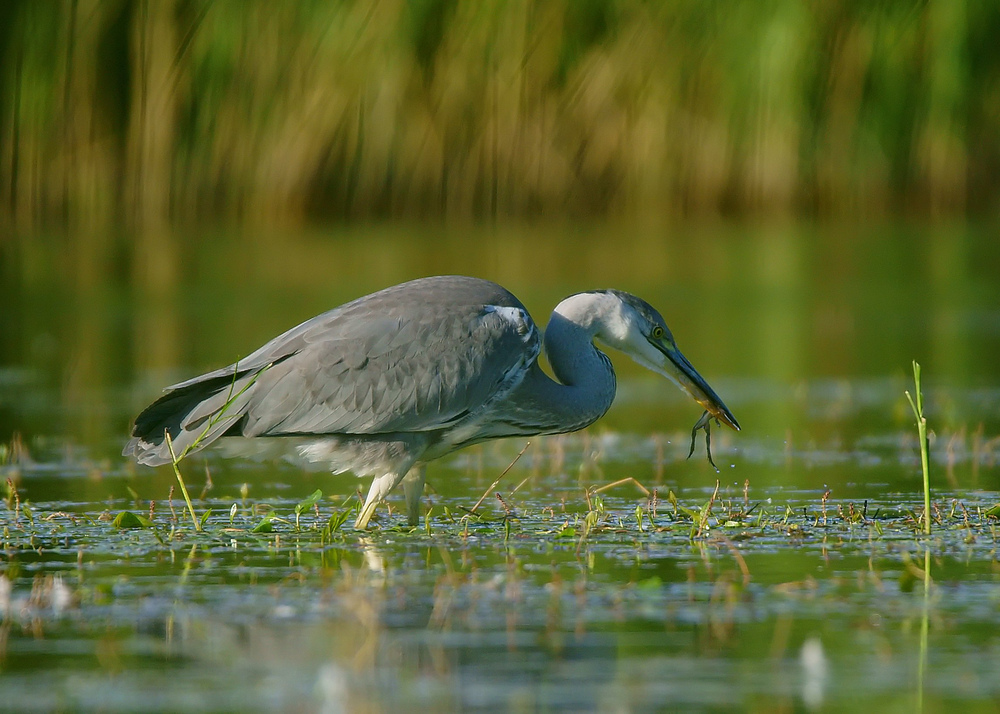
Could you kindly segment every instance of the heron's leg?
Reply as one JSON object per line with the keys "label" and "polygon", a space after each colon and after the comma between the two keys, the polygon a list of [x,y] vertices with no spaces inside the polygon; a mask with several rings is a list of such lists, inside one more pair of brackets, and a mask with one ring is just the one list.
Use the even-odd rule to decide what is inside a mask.
{"label": "heron's leg", "polygon": [[416,466],[404,477],[402,481],[407,508],[408,518],[408,525],[415,526],[419,524],[421,498],[425,481],[426,473],[424,463]]}
{"label": "heron's leg", "polygon": [[392,491],[402,478],[404,474],[394,473],[390,473],[374,478],[364,504],[354,524],[355,529],[365,530],[378,504]]}

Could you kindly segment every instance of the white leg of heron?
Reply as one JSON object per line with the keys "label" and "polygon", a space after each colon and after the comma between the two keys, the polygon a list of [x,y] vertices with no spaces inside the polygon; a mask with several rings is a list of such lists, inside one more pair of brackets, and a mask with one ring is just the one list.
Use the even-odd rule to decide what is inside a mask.
{"label": "white leg of heron", "polygon": [[402,474],[390,473],[374,478],[364,504],[354,524],[355,529],[365,530],[376,508],[403,478]]}
{"label": "white leg of heron", "polygon": [[421,464],[411,469],[402,481],[408,516],[408,524],[411,526],[418,526],[421,507],[421,498],[424,486],[426,474],[425,465]]}

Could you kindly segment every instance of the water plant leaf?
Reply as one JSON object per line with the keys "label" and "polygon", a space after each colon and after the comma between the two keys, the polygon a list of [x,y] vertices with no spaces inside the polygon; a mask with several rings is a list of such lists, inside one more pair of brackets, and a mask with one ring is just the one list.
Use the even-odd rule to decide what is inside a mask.
{"label": "water plant leaf", "polygon": [[125,529],[134,529],[151,528],[153,525],[149,519],[143,516],[135,514],[130,511],[121,511],[114,519],[112,523],[113,527],[120,530]]}
{"label": "water plant leaf", "polygon": [[297,516],[310,509],[322,499],[323,494],[321,490],[317,489],[306,498],[299,502],[294,509]]}
{"label": "water plant leaf", "polygon": [[324,529],[324,533],[328,537],[334,533],[340,531],[345,523],[351,515],[350,509],[344,509],[333,514],[328,521]]}
{"label": "water plant leaf", "polygon": [[263,516],[261,520],[251,531],[251,533],[269,533],[273,531],[273,521],[275,518],[274,512],[269,512]]}

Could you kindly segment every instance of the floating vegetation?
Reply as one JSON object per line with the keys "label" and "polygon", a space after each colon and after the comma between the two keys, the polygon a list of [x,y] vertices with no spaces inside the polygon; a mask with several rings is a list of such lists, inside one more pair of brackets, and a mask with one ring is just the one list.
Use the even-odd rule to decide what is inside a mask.
{"label": "floating vegetation", "polygon": [[[550,485],[531,490],[521,480],[497,491],[493,506],[465,511],[466,498],[435,496],[423,528],[410,528],[401,514],[381,515],[366,534],[345,529],[360,504],[314,491],[302,499],[202,498],[197,529],[170,495],[156,506],[132,495],[107,504],[30,503],[13,483],[8,484],[0,570],[0,662],[17,662],[23,653],[82,641],[104,674],[131,672],[119,704],[108,704],[106,692],[65,686],[44,666],[15,669],[12,688],[41,687],[82,708],[127,709],[153,691],[223,691],[244,710],[300,705],[303,691],[344,703],[447,710],[446,690],[501,706],[521,657],[544,663],[567,706],[577,700],[557,671],[570,657],[585,680],[573,685],[594,702],[620,690],[609,669],[633,667],[700,697],[777,705],[801,700],[849,707],[844,693],[813,680],[808,691],[789,691],[774,678],[807,654],[815,669],[820,658],[831,677],[854,677],[859,657],[877,672],[904,668],[920,675],[920,687],[902,692],[926,702],[947,701],[934,670],[925,667],[927,652],[946,631],[954,643],[996,625],[996,607],[988,606],[998,573],[996,500],[938,492],[931,508],[935,540],[921,542],[922,518],[904,499],[838,500],[830,491],[796,492],[717,483],[703,496],[629,476],[584,486],[554,480],[575,495],[553,498]],[[737,643],[756,678],[685,677],[633,658],[650,648],[686,670],[731,661]],[[972,701],[997,695],[996,678],[960,648],[934,654],[978,675]],[[443,658],[431,672],[418,663],[425,650]],[[360,682],[392,676],[393,688],[366,688]],[[640,688],[629,699],[652,707],[652,693]],[[171,688],[159,679],[164,660],[170,661]],[[495,635],[504,643],[500,652],[482,641]],[[936,585],[926,574],[931,566],[947,584]],[[263,671],[271,682],[266,692],[255,685]],[[149,661],[132,653],[135,648],[152,648]],[[875,642],[864,638],[871,627],[883,633]]]}
{"label": "floating vegetation", "polygon": [[[558,510],[533,498],[523,502],[514,492],[496,494],[501,513],[468,509],[459,504],[440,504],[441,513],[429,512],[426,529],[403,525],[396,513],[379,519],[381,533],[407,533],[416,539],[422,531],[436,539],[469,539],[472,527],[477,535],[499,537],[505,533],[529,540],[569,532],[591,538],[603,534],[643,534],[646,540],[655,535],[688,541],[710,538],[720,532],[737,534],[742,541],[793,535],[800,544],[805,537],[855,539],[862,527],[869,542],[912,538],[924,530],[924,513],[915,512],[906,502],[836,501],[828,489],[809,502],[800,497],[782,504],[774,495],[752,500],[750,482],[746,480],[738,497],[717,482],[708,500],[693,502],[679,498],[672,488],[662,492],[630,477],[583,489],[577,509],[564,502]],[[151,501],[148,514],[136,513],[126,508],[115,513],[59,510],[51,511],[22,501],[15,486],[8,479],[7,512],[2,516],[4,549],[11,555],[23,549],[36,550],[39,540],[60,534],[100,548],[100,538],[121,531],[142,529],[170,535],[159,542],[167,548],[171,542],[210,543],[215,538],[259,534],[295,536],[296,547],[322,546],[334,532],[345,542],[364,536],[341,527],[358,506],[357,502],[329,509],[329,499],[318,489],[300,501],[289,504],[243,502],[206,508],[195,526],[186,529],[169,498],[169,511],[155,510]],[[995,544],[1000,503],[980,500],[969,501],[954,496],[932,502],[928,514],[943,538],[957,536],[965,545],[982,540]],[[622,486],[633,486],[639,499],[622,494]],[[612,492],[614,507],[608,505]]]}

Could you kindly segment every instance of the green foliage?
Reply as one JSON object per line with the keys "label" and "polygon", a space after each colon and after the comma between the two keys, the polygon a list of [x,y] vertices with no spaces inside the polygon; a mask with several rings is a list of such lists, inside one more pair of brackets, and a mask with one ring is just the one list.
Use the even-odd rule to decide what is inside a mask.
{"label": "green foliage", "polygon": [[301,514],[313,508],[322,498],[322,492],[320,489],[316,489],[312,494],[298,503],[294,508],[296,528],[297,530],[299,527],[299,520]]}
{"label": "green foliage", "polygon": [[276,514],[272,511],[264,515],[257,525],[252,528],[250,532],[253,533],[271,533],[273,530],[273,523],[276,518]]}
{"label": "green foliage", "polygon": [[332,541],[334,534],[340,533],[344,525],[349,519],[351,515],[351,510],[345,509],[333,514],[328,521],[322,532],[321,537],[322,542],[328,542]]}
{"label": "green foliage", "polygon": [[131,529],[138,529],[153,528],[153,523],[149,519],[141,515],[136,514],[130,511],[122,511],[116,516],[112,522],[113,527],[120,530]]}
{"label": "green foliage", "polygon": [[811,3],[804,0],[766,3],[645,2],[586,0],[458,3],[453,0],[257,3],[165,0],[141,5],[102,0],[91,3],[16,3],[0,10],[0,128],[6,138],[0,157],[1,212],[26,220],[52,216],[76,219],[127,215],[142,220],[222,215],[295,220],[307,216],[525,216],[555,211],[587,214],[803,211],[852,215],[859,209],[921,208],[933,212],[989,207],[1000,180],[993,168],[1000,150],[997,131],[1000,9],[993,3]]}

